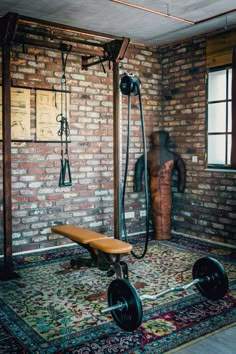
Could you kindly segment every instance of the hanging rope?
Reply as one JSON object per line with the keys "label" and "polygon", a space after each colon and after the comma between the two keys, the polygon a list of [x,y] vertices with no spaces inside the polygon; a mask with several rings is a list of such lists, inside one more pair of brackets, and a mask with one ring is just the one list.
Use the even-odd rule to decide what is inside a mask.
{"label": "hanging rope", "polygon": [[145,197],[146,221],[146,234],[144,247],[141,254],[136,253],[132,250],[131,253],[136,259],[141,259],[145,256],[148,249],[149,235],[149,205],[148,182],[147,155],[146,142],[146,137],[144,120],[143,111],[142,100],[140,88],[140,80],[136,77],[132,75],[125,74],[122,78],[120,84],[120,88],[123,95],[128,96],[128,103],[127,130],[126,153],[125,167],[123,187],[122,198],[122,213],[123,229],[124,233],[125,241],[129,243],[126,223],[125,214],[125,200],[126,188],[128,171],[129,157],[130,139],[130,135],[131,113],[130,115],[131,107],[131,95],[138,96],[139,100],[139,105],[141,126],[142,132],[143,153],[144,159],[144,175]]}
{"label": "hanging rope", "polygon": [[72,179],[70,167],[70,164],[68,148],[70,132],[68,120],[67,116],[68,114],[67,95],[66,72],[66,67],[68,55],[71,47],[61,45],[61,50],[62,69],[61,86],[61,113],[55,118],[60,124],[60,128],[58,134],[61,139],[61,166],[59,180],[59,187],[66,186],[72,186]]}

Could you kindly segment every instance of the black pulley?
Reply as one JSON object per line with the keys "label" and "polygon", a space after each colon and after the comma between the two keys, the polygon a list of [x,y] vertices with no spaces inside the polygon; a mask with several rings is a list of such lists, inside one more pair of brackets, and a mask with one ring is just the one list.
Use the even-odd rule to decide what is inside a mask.
{"label": "black pulley", "polygon": [[[129,331],[133,331],[139,327],[142,321],[143,314],[142,305],[140,298],[135,288],[131,285],[129,281],[124,279],[116,279],[112,281],[108,289],[108,301],[109,307],[113,308],[111,311],[112,316],[117,325],[124,330]],[[120,305],[122,306],[115,306]]]}
{"label": "black pulley", "polygon": [[141,84],[140,80],[138,77],[131,74],[129,74],[125,73],[122,77],[120,83],[120,89],[123,95],[129,96],[130,95],[134,95],[132,96],[138,95],[139,91],[140,93],[140,88]]}
{"label": "black pulley", "polygon": [[200,293],[205,297],[212,300],[217,300],[223,298],[226,293],[227,293],[229,284],[228,283],[228,278],[226,273],[223,267],[216,259],[209,257],[202,257],[196,261],[193,267],[192,276],[193,274],[193,279],[200,279],[196,286]]}

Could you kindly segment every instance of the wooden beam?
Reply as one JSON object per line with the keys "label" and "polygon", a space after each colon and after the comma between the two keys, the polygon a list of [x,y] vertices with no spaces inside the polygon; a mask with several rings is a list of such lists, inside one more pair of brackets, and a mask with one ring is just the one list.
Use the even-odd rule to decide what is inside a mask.
{"label": "wooden beam", "polygon": [[236,41],[236,32],[234,31],[235,32],[225,33],[220,36],[214,37],[207,39],[206,52],[206,64],[207,68],[216,67],[224,65],[231,64],[232,62],[232,49],[235,45]]}

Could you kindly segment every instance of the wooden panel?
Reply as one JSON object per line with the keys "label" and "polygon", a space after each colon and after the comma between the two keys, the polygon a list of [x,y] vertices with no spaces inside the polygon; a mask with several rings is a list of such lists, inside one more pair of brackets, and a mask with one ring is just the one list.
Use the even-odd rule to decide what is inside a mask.
{"label": "wooden panel", "polygon": [[[30,123],[30,89],[12,87],[11,90],[11,140],[31,140]],[[2,88],[0,85],[0,139],[2,139],[2,103],[1,105],[2,97]]]}
{"label": "wooden panel", "polygon": [[[37,141],[60,141],[61,137],[59,134],[59,130],[62,128],[60,122],[62,117],[61,114],[69,121],[70,99],[69,93],[62,93],[53,91],[45,90],[37,90],[36,93],[36,137]],[[63,134],[62,138],[65,139],[65,133],[63,130]]]}
{"label": "wooden panel", "polygon": [[230,64],[232,63],[232,48],[236,46],[236,32],[229,32],[231,33],[226,33],[220,36],[212,38],[207,39],[206,56],[206,65],[208,68],[220,66]]}

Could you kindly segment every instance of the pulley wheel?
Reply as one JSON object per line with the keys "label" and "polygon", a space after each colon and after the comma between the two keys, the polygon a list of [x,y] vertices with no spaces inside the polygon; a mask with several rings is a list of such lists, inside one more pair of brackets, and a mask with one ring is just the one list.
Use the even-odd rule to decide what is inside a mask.
{"label": "pulley wheel", "polygon": [[139,327],[142,321],[143,314],[142,305],[140,298],[135,288],[131,285],[129,281],[125,279],[116,279],[109,284],[108,293],[108,302],[109,306],[113,306],[119,304],[124,304],[123,308],[112,310],[111,313],[113,318],[117,325],[121,328],[126,331],[133,331]]}
{"label": "pulley wheel", "polygon": [[197,260],[194,264],[192,274],[194,279],[198,278],[200,280],[196,285],[197,288],[202,295],[207,298],[212,300],[216,300],[220,299],[224,297],[228,290],[228,278],[224,268],[217,260],[211,257],[204,257]]}
{"label": "pulley wheel", "polygon": [[125,73],[120,82],[120,89],[123,95],[129,96],[130,95],[134,95],[132,96],[138,95],[140,88],[141,83],[138,77],[134,76],[135,75]]}

